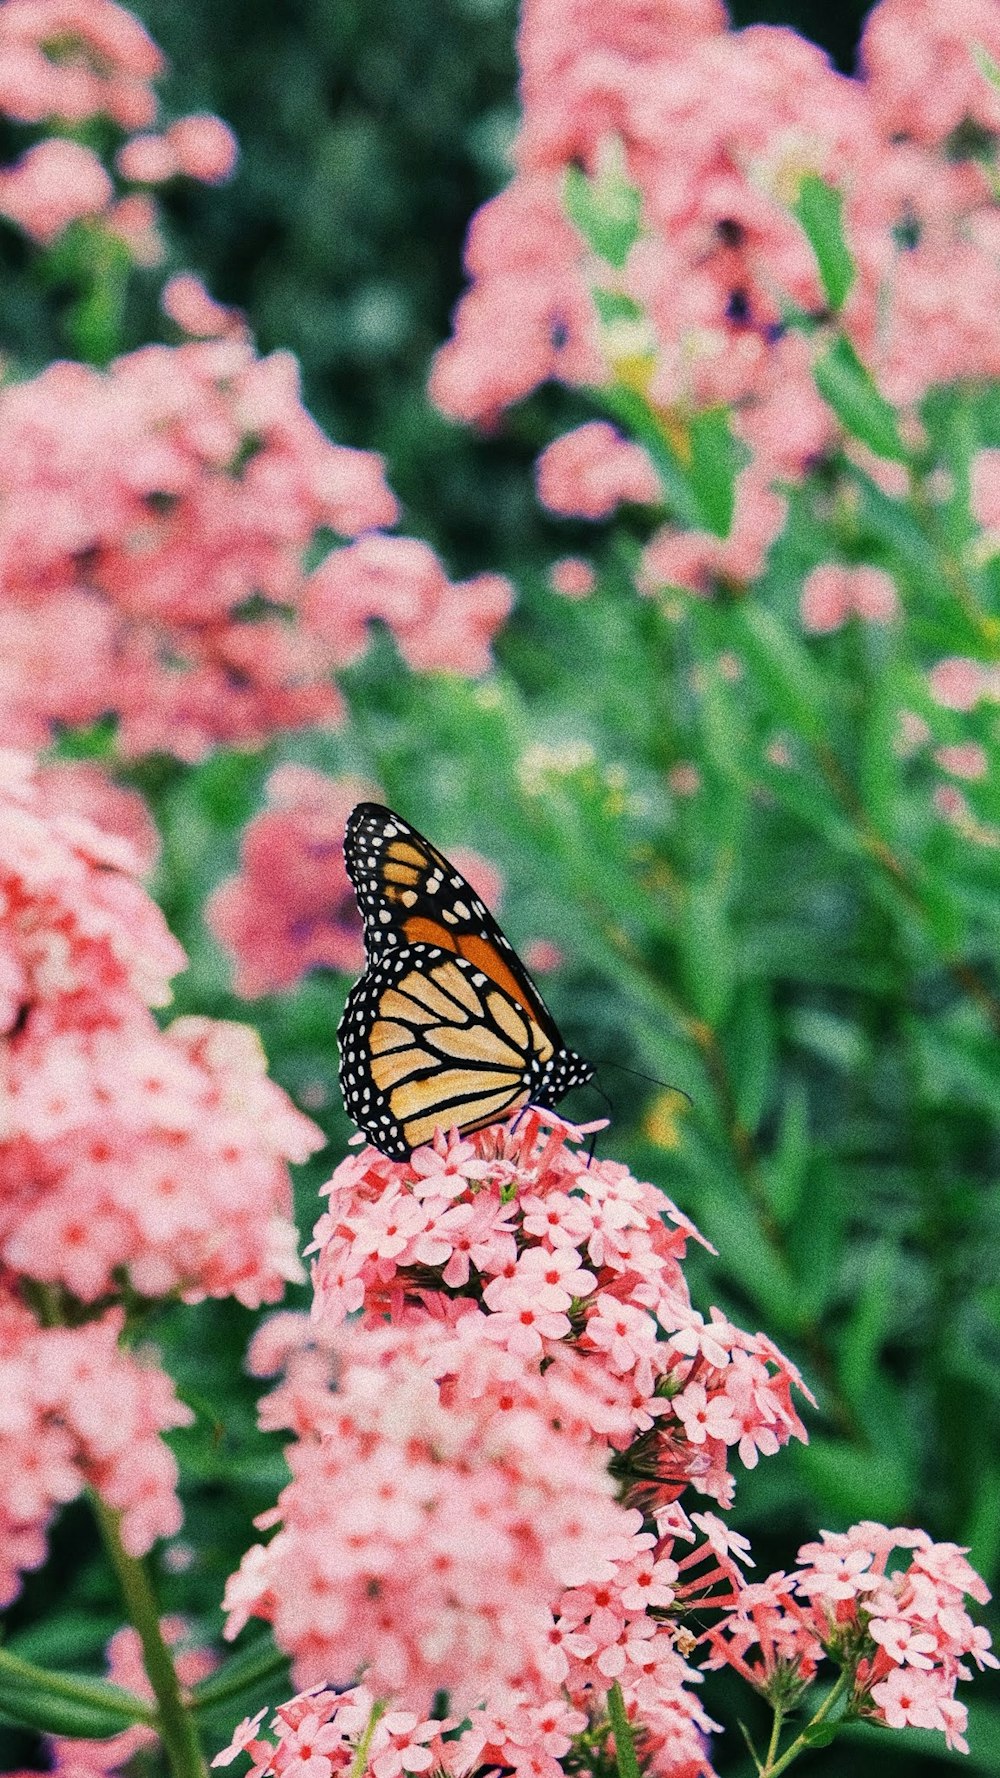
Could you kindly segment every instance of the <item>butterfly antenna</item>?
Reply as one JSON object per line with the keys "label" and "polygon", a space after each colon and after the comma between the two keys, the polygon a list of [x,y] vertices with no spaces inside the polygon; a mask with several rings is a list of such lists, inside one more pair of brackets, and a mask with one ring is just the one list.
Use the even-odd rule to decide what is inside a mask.
{"label": "butterfly antenna", "polygon": [[[669,1091],[674,1092],[685,1098],[689,1104],[694,1105],[694,1101],[691,1095],[684,1089],[610,1059],[605,1059],[595,1063],[596,1067],[611,1067]],[[595,1090],[602,1090],[595,1086]]]}
{"label": "butterfly antenna", "polygon": [[[589,1088],[597,1093],[602,1098],[612,1118],[614,1114],[614,1108],[611,1100],[593,1077],[588,1084]],[[588,1169],[594,1158],[598,1131],[592,1131],[588,1152],[587,1164]]]}

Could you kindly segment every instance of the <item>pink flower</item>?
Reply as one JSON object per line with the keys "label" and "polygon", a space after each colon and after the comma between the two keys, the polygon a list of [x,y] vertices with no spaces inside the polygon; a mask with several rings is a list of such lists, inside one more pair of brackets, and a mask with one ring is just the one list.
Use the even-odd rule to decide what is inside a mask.
{"label": "pink flower", "polygon": [[0,212],[37,240],[47,245],[57,238],[71,222],[86,217],[94,217],[107,210],[113,195],[112,183],[98,157],[82,144],[52,137],[27,150],[13,167],[0,171]]}
{"label": "pink flower", "polygon": [[935,701],[944,708],[962,711],[972,710],[983,697],[1000,701],[1000,670],[984,666],[975,660],[959,657],[949,657],[939,662],[931,671],[929,678],[931,694]]}
{"label": "pink flower", "polygon": [[354,973],[363,963],[360,916],[342,858],[345,820],[357,801],[376,793],[361,781],[331,779],[309,768],[287,764],[273,772],[267,782],[268,810],[253,818],[244,831],[241,844],[241,872],[219,884],[206,905],[205,921],[235,963],[237,991],[248,998],[291,986],[311,969],[322,966]]}
{"label": "pink flower", "polygon": [[608,517],[623,501],[652,506],[663,499],[658,477],[644,449],[624,439],[609,423],[594,420],[566,434],[547,447],[537,464],[538,494],[543,503],[560,514],[597,519]]}
{"label": "pink flower", "polygon": [[935,761],[945,771],[954,776],[971,781],[981,780],[988,773],[988,759],[985,749],[978,743],[970,742],[936,748],[934,755]]}
{"label": "pink flower", "polygon": [[825,563],[813,570],[803,584],[800,611],[803,627],[813,633],[826,633],[840,628],[851,613],[867,621],[883,623],[892,620],[899,613],[899,603],[893,580],[883,571],[865,566],[851,567]]}
{"label": "pink flower", "polygon": [[238,145],[232,130],[218,117],[208,113],[189,115],[178,120],[167,129],[165,139],[175,157],[180,171],[195,179],[214,184],[223,182],[232,175],[238,156]]}
{"label": "pink flower", "polygon": [[180,273],[168,280],[161,294],[161,306],[170,319],[187,334],[199,338],[217,338],[246,335],[245,325],[238,311],[218,303],[212,298],[201,279],[190,273]]}
{"label": "pink flower", "polygon": [[575,599],[585,598],[592,592],[596,581],[595,571],[590,563],[579,557],[564,557],[552,565],[549,575],[549,582],[553,591],[566,598]]}

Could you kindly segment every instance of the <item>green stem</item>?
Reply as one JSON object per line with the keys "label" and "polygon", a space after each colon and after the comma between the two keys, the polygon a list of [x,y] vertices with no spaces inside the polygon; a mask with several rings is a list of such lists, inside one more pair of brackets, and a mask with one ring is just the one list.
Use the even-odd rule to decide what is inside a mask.
{"label": "green stem", "polygon": [[157,1718],[154,1708],[124,1688],[105,1681],[42,1668],[7,1649],[0,1646],[0,1687],[6,1692],[5,1680],[25,1686],[30,1693],[54,1699],[97,1712],[100,1717],[119,1717],[121,1729],[140,1723],[155,1727]]}
{"label": "green stem", "polygon": [[[761,1778],[778,1778],[802,1752],[809,1748],[811,1733],[824,1722],[836,1704],[840,1701],[851,1684],[852,1674],[845,1668],[807,1726],[795,1739],[778,1759],[772,1760],[770,1747],[768,1758],[762,1770]],[[780,1733],[780,1718],[776,1713],[776,1728]],[[772,1744],[776,1752],[776,1739],[772,1734]]]}
{"label": "green stem", "polygon": [[360,1778],[365,1769],[373,1735],[378,1722],[387,1709],[387,1701],[377,1699],[373,1704],[367,1725],[359,1742],[349,1772],[349,1778]]}
{"label": "green stem", "polygon": [[641,1778],[631,1727],[628,1721],[622,1692],[619,1683],[615,1681],[608,1692],[607,1699],[609,1715],[615,1743],[618,1778]]}
{"label": "green stem", "polygon": [[784,1713],[780,1707],[775,1706],[773,1724],[767,1752],[765,1758],[765,1770],[769,1770],[777,1757],[781,1731],[784,1719]]}
{"label": "green stem", "polygon": [[139,1633],[146,1672],[157,1702],[156,1722],[166,1750],[174,1778],[206,1778],[206,1769],[193,1717],[184,1702],[172,1655],[161,1631],[157,1604],[145,1565],[126,1551],[121,1537],[119,1512],[106,1504],[94,1490],[90,1490],[90,1500],[106,1550],[118,1580],[130,1622]]}

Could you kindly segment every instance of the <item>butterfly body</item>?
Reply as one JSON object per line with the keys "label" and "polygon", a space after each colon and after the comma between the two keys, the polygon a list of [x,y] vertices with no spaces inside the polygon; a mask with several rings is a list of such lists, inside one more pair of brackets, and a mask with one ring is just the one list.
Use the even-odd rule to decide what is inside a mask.
{"label": "butterfly body", "polygon": [[345,839],[345,861],[365,923],[366,971],[350,993],[339,1030],[341,1086],[347,1112],[383,1153],[402,1160],[441,1128],[467,1132],[487,1126],[530,1103],[554,1108],[569,1089],[589,1081],[593,1068],[563,1044],[560,1033],[523,965],[473,888],[436,849],[400,817],[380,804],[362,803],[350,814]]}

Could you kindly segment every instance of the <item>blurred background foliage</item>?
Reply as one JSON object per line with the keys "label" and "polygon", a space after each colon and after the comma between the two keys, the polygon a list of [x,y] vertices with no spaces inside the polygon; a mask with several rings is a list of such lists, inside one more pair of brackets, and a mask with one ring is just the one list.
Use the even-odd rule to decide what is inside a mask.
{"label": "blurred background foliage", "polygon": [[[297,1180],[303,1236],[350,1130],[338,1103],[334,1033],[348,982],[320,974],[288,996],[242,1004],[200,917],[207,893],[236,867],[240,829],[261,804],[266,773],[283,758],[366,777],[442,846],[471,845],[500,866],[507,882],[501,918],[515,944],[550,938],[567,959],[544,987],[569,1042],[593,1059],[611,1057],[690,1092],[693,1102],[608,1068],[599,1071],[615,1115],[601,1146],[674,1196],[720,1248],[691,1260],[693,1294],[772,1334],[799,1362],[819,1397],[810,1440],[741,1478],[734,1522],[753,1537],[760,1570],[791,1563],[802,1537],[864,1516],[917,1525],[966,1544],[994,1582],[1000,1561],[1000,1333],[995,853],[974,848],[932,815],[927,766],[892,751],[898,709],[918,709],[946,742],[950,715],[928,708],[905,629],[859,626],[806,645],[796,619],[802,576],[838,550],[889,567],[904,590],[921,648],[962,652],[961,617],[940,598],[942,553],[961,551],[968,457],[1000,436],[996,402],[942,398],[932,419],[937,458],[952,465],[958,493],[934,537],[860,475],[802,488],[756,600],[670,609],[636,598],[630,575],[642,536],[640,514],[601,530],[545,517],[533,498],[532,458],[582,407],[565,393],[544,391],[483,438],[448,423],[427,405],[424,379],[462,284],[461,246],[470,212],[503,184],[516,115],[513,0],[287,0],[146,0],[135,8],[172,59],[167,110],[215,109],[237,129],[244,157],[230,187],[166,191],[172,253],[246,313],[262,351],[287,346],[301,359],[307,404],[336,439],[383,452],[408,533],[431,540],[457,575],[496,566],[516,579],[520,603],[498,646],[499,676],[481,684],[409,675],[384,639],[344,679],[352,719],[340,734],[297,736],[254,756],[223,752],[194,770],[155,762],[133,775],[152,801],[166,844],[155,890],[191,957],[175,1006],[258,1023],[275,1075],[328,1130],[331,1145]],[[199,1421],[173,1439],[184,1468],[187,1525],[160,1563],[163,1600],[216,1637],[222,1587],[284,1479],[279,1442],[255,1431],[255,1387],[240,1372],[252,1317],[231,1303],[169,1310],[152,1330]],[[47,1665],[96,1669],[121,1613],[82,1504],[62,1516],[50,1561],[8,1616],[12,1645]],[[1,239],[0,339],[19,364],[36,367],[61,352],[59,289],[42,291],[12,230]],[[938,1772],[954,1759],[911,1730],[816,1754],[828,1772]],[[794,24],[851,68],[862,8],[788,3],[734,10],[734,17]],[[583,543],[601,571],[596,595],[573,605],[547,590],[548,563]],[[971,1707],[969,1771],[1000,1772],[1000,1710],[981,1685]],[[136,278],[123,346],[164,334],[154,273]],[[218,1711],[217,1738],[286,1683],[274,1675]],[[665,788],[672,766],[695,760],[704,790],[685,800]],[[736,1729],[712,1754],[725,1774],[750,1770]],[[7,1768],[42,1757],[31,1737],[10,1734],[0,1755]],[[569,1114],[600,1116],[600,1102],[578,1093]],[[713,1680],[713,1711],[733,1717]]]}

